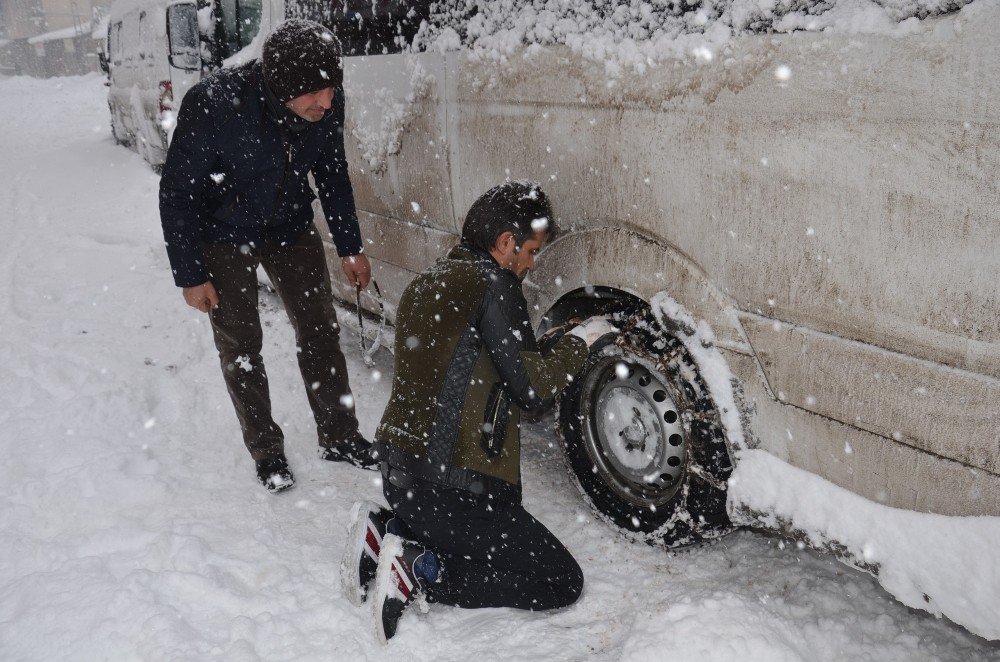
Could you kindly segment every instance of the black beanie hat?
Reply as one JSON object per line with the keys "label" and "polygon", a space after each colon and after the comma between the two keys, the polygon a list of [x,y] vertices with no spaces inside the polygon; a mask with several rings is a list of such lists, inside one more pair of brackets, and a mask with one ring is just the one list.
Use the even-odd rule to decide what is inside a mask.
{"label": "black beanie hat", "polygon": [[283,103],[302,95],[330,87],[339,87],[343,80],[343,73],[340,42],[332,32],[318,23],[301,19],[291,19],[284,22],[269,35],[263,46],[263,73],[266,82],[277,99]]}

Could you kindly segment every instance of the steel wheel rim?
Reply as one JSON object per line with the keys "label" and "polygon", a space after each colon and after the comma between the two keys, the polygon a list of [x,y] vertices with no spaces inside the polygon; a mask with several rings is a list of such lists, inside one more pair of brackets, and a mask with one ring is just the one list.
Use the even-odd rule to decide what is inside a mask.
{"label": "steel wheel rim", "polygon": [[635,505],[653,509],[667,502],[675,495],[681,484],[686,464],[688,441],[672,389],[654,372],[627,357],[609,356],[599,361],[585,378],[581,395],[584,439],[587,452],[602,480],[622,499]]}

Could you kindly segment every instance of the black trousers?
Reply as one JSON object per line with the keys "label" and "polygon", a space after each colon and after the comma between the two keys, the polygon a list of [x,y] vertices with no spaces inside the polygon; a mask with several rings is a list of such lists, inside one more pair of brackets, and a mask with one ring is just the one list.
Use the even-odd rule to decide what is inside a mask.
{"label": "black trousers", "polygon": [[440,560],[443,571],[440,581],[426,587],[428,601],[466,608],[509,607],[528,610],[544,610],[568,606],[579,598],[583,587],[583,571],[569,552],[551,532],[518,504],[500,503],[459,490],[443,488],[420,482],[403,487],[385,479],[383,489],[390,507],[409,529],[408,537],[432,550]]}
{"label": "black trousers", "polygon": [[329,447],[345,439],[358,429],[345,358],[339,346],[339,328],[335,315],[329,272],[320,235],[311,226],[294,245],[237,246],[230,244],[205,245],[205,253],[210,280],[218,292],[219,305],[209,313],[225,381],[240,423],[245,444],[255,461],[283,453],[283,434],[272,418],[267,376],[261,356],[262,332],[258,308],[257,266],[262,265],[281,298],[295,332],[298,362],[308,400],[318,428],[320,446]]}

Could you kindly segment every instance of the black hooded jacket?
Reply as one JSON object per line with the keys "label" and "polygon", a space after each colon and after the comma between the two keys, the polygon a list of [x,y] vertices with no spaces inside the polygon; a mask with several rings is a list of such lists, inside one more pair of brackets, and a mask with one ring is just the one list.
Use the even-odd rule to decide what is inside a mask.
{"label": "black hooded jacket", "polygon": [[169,258],[177,287],[191,287],[208,281],[203,252],[203,243],[233,243],[237,244],[294,243],[312,223],[314,194],[306,176],[312,172],[322,206],[339,255],[343,256],[361,253],[362,243],[344,149],[343,129],[345,108],[343,89],[336,88],[331,110],[317,123],[297,121],[282,107],[270,102],[258,61],[220,71],[191,88],[184,98],[160,183],[160,215]]}

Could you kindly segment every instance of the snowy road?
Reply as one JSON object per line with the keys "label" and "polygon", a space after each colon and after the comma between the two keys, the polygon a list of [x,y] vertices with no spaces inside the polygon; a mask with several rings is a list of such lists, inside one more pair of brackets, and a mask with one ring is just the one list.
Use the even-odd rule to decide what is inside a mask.
{"label": "snowy road", "polygon": [[[525,454],[525,505],[560,536],[581,562],[587,582],[582,601],[561,613],[529,614],[505,610],[462,611],[434,605],[429,614],[408,614],[387,650],[376,646],[367,611],[354,609],[341,595],[337,575],[348,507],[356,498],[381,498],[374,474],[322,462],[314,456],[315,432],[295,366],[292,333],[275,301],[267,300],[265,351],[276,415],[285,430],[288,455],[299,482],[293,491],[272,497],[257,484],[222,382],[206,318],[185,307],[169,276],[156,210],[157,178],[136,155],[111,143],[101,77],[56,80],[0,79],[0,234],[0,458],[0,659],[5,660],[641,660],[1000,660],[1000,649],[948,623],[894,603],[872,579],[823,556],[744,531],[711,546],[673,554],[620,540],[588,512],[566,476],[556,440],[541,426],[529,431]],[[346,344],[364,433],[371,435],[387,398],[392,358],[382,354],[377,375],[363,367],[351,336]]]}

